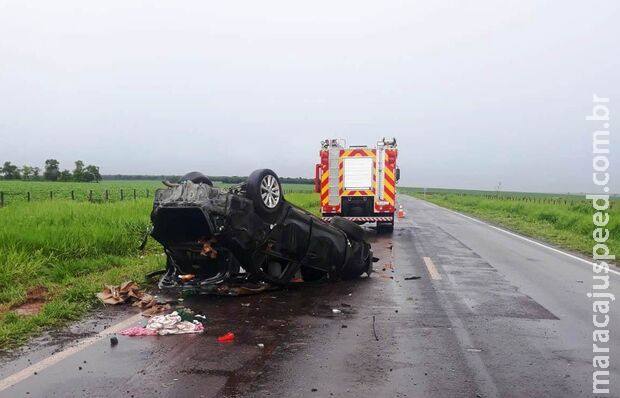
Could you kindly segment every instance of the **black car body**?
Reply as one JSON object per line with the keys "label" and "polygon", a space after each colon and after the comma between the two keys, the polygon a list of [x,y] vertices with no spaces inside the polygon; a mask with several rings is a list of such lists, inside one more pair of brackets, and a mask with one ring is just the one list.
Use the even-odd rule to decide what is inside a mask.
{"label": "black car body", "polygon": [[369,243],[365,241],[363,228],[344,219],[334,219],[330,225],[308,212],[285,201],[278,177],[271,170],[263,169],[254,172],[244,184],[226,189],[214,188],[208,179],[199,173],[190,173],[177,184],[169,184],[168,188],[156,191],[151,218],[153,225],[152,236],[164,247],[167,257],[167,270],[159,286],[180,286],[185,275],[192,275],[193,282],[202,285],[217,284],[239,274],[242,267],[249,278],[274,284],[285,285],[301,275],[304,281],[313,281],[325,278],[335,280],[352,278],[371,272],[373,258]]}

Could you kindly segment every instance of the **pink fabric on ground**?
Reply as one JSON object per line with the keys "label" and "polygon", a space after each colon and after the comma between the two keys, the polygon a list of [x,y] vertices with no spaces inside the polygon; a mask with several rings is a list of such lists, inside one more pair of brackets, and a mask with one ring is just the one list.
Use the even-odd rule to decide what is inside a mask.
{"label": "pink fabric on ground", "polygon": [[144,327],[131,327],[120,332],[121,335],[128,336],[155,336],[159,333],[155,330],[148,329]]}

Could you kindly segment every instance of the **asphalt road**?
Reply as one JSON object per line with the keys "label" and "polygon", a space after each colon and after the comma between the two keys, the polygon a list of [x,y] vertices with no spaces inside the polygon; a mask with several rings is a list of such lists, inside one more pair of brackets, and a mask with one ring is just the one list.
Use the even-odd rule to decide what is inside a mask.
{"label": "asphalt road", "polygon": [[[119,345],[110,348],[109,339],[95,337],[64,359],[67,348],[116,322],[122,313],[104,314],[74,327],[60,337],[52,335],[38,340],[12,357],[5,357],[0,369],[0,397],[98,397],[121,396],[148,397],[267,397],[571,397],[592,396],[592,300],[585,295],[592,290],[592,267],[582,261],[416,199],[400,197],[408,216],[397,223],[393,236],[371,234],[375,255],[381,259],[371,278],[234,298],[200,297],[185,300],[184,305],[207,314],[210,323],[203,335],[119,338]],[[612,303],[610,315],[611,394],[605,396],[620,396],[620,340],[613,333],[620,329],[620,304]],[[611,272],[609,291],[620,298],[620,275]],[[219,344],[215,337],[230,330],[237,334],[234,343]],[[41,360],[46,361],[33,373],[29,367]]]}

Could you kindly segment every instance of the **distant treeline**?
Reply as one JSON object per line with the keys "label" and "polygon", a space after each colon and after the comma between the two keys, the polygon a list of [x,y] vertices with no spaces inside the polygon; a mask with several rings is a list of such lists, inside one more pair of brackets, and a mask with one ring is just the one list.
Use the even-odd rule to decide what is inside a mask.
{"label": "distant treeline", "polygon": [[40,181],[40,180],[49,181],[63,181],[86,182],[99,182],[102,177],[98,166],[92,165],[86,165],[81,159],[74,162],[75,168],[72,170],[65,169],[61,170],[59,161],[55,159],[47,159],[43,167],[24,165],[20,167],[9,161],[5,161],[0,168],[0,179],[9,180]]}
{"label": "distant treeline", "polygon": [[[167,180],[173,182],[177,181],[183,176],[163,175],[127,175],[118,174],[114,175],[104,175],[101,177],[105,180]],[[243,182],[247,179],[247,177],[241,176],[209,176],[210,180],[230,184],[235,184]],[[294,177],[280,177],[280,182],[288,184],[314,184],[314,179],[310,178]]]}

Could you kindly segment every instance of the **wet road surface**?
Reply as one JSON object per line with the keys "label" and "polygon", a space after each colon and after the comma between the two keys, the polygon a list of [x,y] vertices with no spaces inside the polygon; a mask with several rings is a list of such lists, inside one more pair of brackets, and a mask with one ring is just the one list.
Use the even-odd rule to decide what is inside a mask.
{"label": "wet road surface", "polygon": [[[400,197],[408,216],[397,223],[393,236],[378,236],[370,231],[374,253],[380,259],[371,278],[272,292],[246,297],[192,297],[182,304],[208,315],[208,325],[203,335],[140,337],[119,337],[119,344],[112,348],[106,338],[0,392],[0,397],[107,397],[111,396],[238,397],[361,397],[567,397],[592,395],[592,302],[585,294],[593,290],[591,266],[414,198]],[[0,369],[0,380],[60,349],[54,345],[34,342],[15,359],[6,358]],[[620,353],[620,340],[613,337],[608,345],[612,356],[610,396],[620,396],[620,371],[613,353]],[[98,331],[117,321],[118,313],[90,320],[82,329]],[[620,310],[611,305],[609,330],[620,330]],[[610,291],[620,298],[620,277],[610,272]],[[220,344],[215,337],[231,330],[237,335],[234,343]],[[75,339],[87,333],[77,327]]]}

